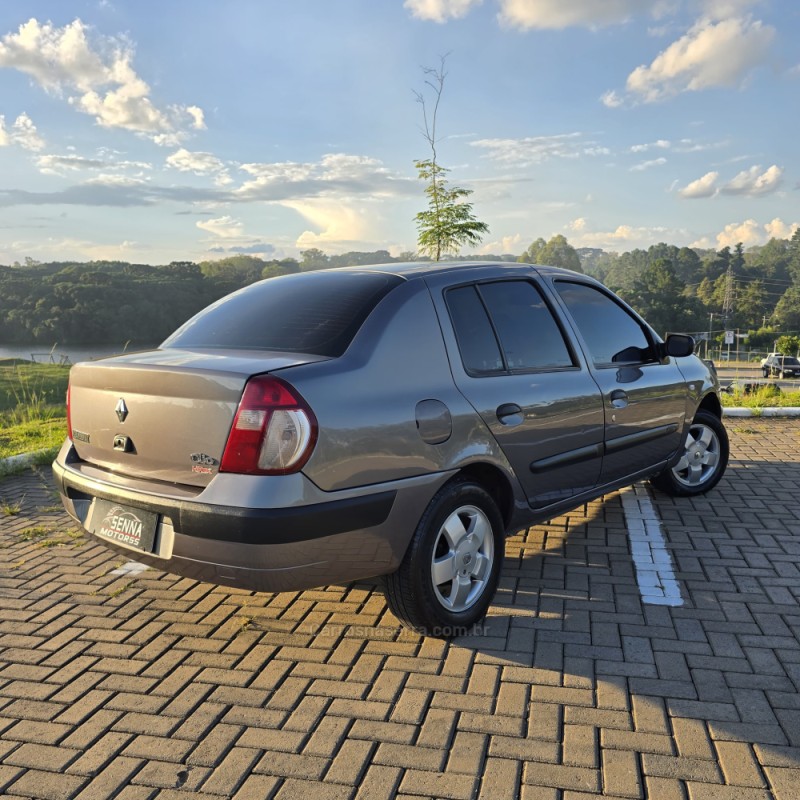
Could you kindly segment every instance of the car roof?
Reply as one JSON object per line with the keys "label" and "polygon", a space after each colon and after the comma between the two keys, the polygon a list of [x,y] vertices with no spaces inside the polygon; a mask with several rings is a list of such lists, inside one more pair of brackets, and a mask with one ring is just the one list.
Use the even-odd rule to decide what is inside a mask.
{"label": "car roof", "polygon": [[466,276],[470,273],[494,267],[507,274],[516,270],[528,271],[532,268],[542,274],[560,275],[566,277],[574,277],[581,274],[574,271],[556,267],[523,263],[502,261],[451,261],[401,262],[343,267],[338,269],[350,271],[373,271],[386,273],[409,279],[443,274],[460,275]]}

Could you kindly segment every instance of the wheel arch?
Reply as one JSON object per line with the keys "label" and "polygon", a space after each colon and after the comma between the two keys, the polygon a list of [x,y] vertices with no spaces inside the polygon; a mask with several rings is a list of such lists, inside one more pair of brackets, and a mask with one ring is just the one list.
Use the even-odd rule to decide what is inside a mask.
{"label": "wheel arch", "polygon": [[697,410],[703,410],[713,414],[720,419],[722,418],[722,407],[719,398],[712,392],[705,395],[699,405]]}
{"label": "wheel arch", "polygon": [[501,515],[505,529],[508,530],[512,519],[515,505],[513,488],[507,475],[500,468],[485,462],[475,462],[462,467],[457,474],[457,477],[470,479],[481,485],[490,495],[495,502]]}

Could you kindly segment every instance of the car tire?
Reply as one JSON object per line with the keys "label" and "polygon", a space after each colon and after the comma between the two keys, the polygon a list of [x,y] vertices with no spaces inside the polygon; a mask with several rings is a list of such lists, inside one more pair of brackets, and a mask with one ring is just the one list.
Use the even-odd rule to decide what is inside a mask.
{"label": "car tire", "polygon": [[708,411],[699,409],[686,435],[680,459],[677,463],[651,479],[651,483],[658,489],[672,496],[685,497],[700,495],[715,487],[724,474],[729,459],[729,444],[726,430],[720,419]]}
{"label": "car tire", "polygon": [[770,373],[769,374],[769,369],[766,367],[762,367],[762,372],[763,378],[768,378]]}
{"label": "car tire", "polygon": [[786,377],[786,375],[784,371],[781,371],[779,374],[780,379],[784,380]]}
{"label": "car tire", "polygon": [[456,479],[444,485],[432,499],[420,520],[401,564],[397,571],[383,578],[388,606],[403,624],[424,635],[439,638],[449,638],[470,633],[478,621],[484,617],[495,594],[504,554],[505,540],[503,520],[496,504],[487,491],[479,484],[467,479]]}

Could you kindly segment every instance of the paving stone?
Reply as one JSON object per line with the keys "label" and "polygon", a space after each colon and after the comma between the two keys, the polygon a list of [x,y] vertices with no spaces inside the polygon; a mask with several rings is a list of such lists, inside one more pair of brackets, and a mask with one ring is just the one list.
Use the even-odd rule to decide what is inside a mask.
{"label": "paving stone", "polygon": [[[2,495],[26,496],[22,518],[0,526],[0,792],[9,797],[75,800],[178,800],[191,794],[201,800],[456,797],[537,800],[585,800],[590,797],[673,800],[796,800],[800,777],[800,519],[784,498],[800,496],[800,420],[754,420],[731,426],[731,466],[716,490],[700,498],[669,498],[640,486],[655,505],[685,603],[677,608],[650,604],[640,595],[620,496],[616,492],[509,538],[500,591],[480,632],[453,642],[425,639],[398,626],[375,582],[272,595],[215,587],[152,570],[134,577],[122,595],[110,597],[121,581],[107,574],[117,557],[93,542],[77,549],[34,549],[15,533],[34,524],[70,524],[61,512],[39,512],[53,502],[47,480],[30,473],[3,480]],[[25,557],[27,569],[8,569]]]}

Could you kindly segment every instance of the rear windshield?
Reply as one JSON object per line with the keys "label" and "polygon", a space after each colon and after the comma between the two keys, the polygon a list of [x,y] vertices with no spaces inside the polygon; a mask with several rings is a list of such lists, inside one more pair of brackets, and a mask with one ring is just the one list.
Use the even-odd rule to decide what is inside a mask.
{"label": "rear windshield", "polygon": [[377,273],[327,271],[278,277],[259,282],[223,298],[192,318],[163,343],[162,347],[183,349],[206,348],[273,350],[336,357],[342,355],[369,314],[384,296],[403,281],[401,277]]}

